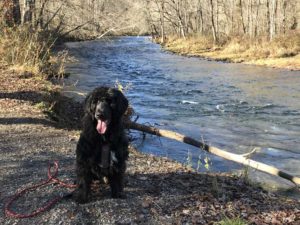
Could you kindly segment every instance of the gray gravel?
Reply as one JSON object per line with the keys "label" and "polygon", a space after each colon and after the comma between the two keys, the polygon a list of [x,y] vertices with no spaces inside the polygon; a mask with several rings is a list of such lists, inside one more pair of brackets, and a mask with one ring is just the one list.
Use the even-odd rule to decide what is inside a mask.
{"label": "gray gravel", "polygon": [[[73,129],[63,129],[61,122],[54,122],[50,119],[35,106],[31,98],[21,100],[18,92],[2,96],[4,91],[0,91],[0,224],[8,225],[13,224],[101,224],[212,224],[226,217],[233,218],[240,217],[252,224],[300,224],[300,203],[294,200],[285,199],[250,185],[242,179],[228,174],[198,173],[191,169],[169,159],[143,154],[132,148],[130,150],[125,189],[126,199],[111,199],[108,185],[96,183],[88,204],[78,205],[71,199],[63,199],[49,210],[32,218],[26,219],[14,219],[4,215],[4,203],[15,193],[23,188],[36,184],[47,178],[47,168],[49,163],[58,160],[60,165],[58,178],[67,182],[72,183],[75,177],[74,171],[75,149],[79,134],[79,130]],[[12,204],[12,209],[17,212],[27,214],[42,206],[49,200],[60,194],[68,194],[70,190],[52,184],[26,194]]]}

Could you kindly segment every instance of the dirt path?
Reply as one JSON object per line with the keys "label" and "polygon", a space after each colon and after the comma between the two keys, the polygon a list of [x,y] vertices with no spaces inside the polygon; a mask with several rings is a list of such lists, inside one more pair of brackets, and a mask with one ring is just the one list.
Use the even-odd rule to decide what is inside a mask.
{"label": "dirt path", "polygon": [[[63,116],[70,117],[74,124],[64,123],[51,113],[44,114],[41,109],[50,102],[50,112],[54,94],[49,95],[49,91],[56,88],[49,83],[39,79],[20,77],[10,73],[5,73],[1,71],[0,77],[0,224],[164,224],[211,224],[226,217],[232,218],[239,217],[245,219],[250,224],[300,224],[300,203],[293,200],[284,199],[247,184],[241,179],[227,174],[197,173],[178,163],[165,158],[160,158],[143,154],[131,148],[128,165],[126,186],[125,191],[127,199],[118,200],[109,198],[109,189],[107,185],[103,185],[91,196],[90,203],[83,205],[78,205],[71,199],[61,201],[48,211],[38,216],[28,219],[15,219],[4,216],[4,205],[8,198],[23,187],[35,184],[46,178],[48,163],[59,159],[60,167],[59,178],[71,182],[74,178],[75,145],[78,139],[79,130],[75,128],[79,113],[75,110],[81,107],[74,103],[68,104],[57,104],[56,108],[66,112]],[[48,200],[61,193],[68,193],[70,190],[51,185],[27,194],[12,205],[13,209],[22,213],[28,213],[44,204]]]}

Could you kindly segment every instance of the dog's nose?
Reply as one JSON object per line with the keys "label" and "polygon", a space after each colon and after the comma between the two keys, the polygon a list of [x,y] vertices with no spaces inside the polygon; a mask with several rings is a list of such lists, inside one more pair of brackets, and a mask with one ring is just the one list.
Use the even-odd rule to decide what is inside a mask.
{"label": "dog's nose", "polygon": [[102,113],[98,113],[95,115],[97,119],[104,120],[105,118],[105,117]]}

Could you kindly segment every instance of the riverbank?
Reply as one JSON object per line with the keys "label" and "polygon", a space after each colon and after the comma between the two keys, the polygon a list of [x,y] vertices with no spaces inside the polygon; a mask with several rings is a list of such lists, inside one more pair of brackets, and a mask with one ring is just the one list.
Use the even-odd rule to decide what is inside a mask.
{"label": "riverbank", "polygon": [[[75,178],[74,174],[75,148],[79,135],[81,104],[73,101],[60,95],[60,86],[38,77],[1,70],[0,75],[0,154],[1,166],[0,175],[1,179],[0,206],[1,210],[0,224],[49,224],[50,220],[54,224],[86,224],[90,223],[103,224],[212,224],[225,218],[240,218],[251,224],[298,224],[300,220],[300,202],[290,200],[262,190],[258,187],[248,184],[245,179],[229,174],[199,173],[181,164],[166,158],[157,157],[141,153],[131,147],[129,158],[125,191],[128,199],[110,199],[109,194],[109,189],[107,185],[101,186],[100,191],[94,193],[92,202],[84,205],[78,205],[72,200],[63,200],[48,211],[38,216],[28,219],[19,220],[5,217],[4,213],[4,204],[11,195],[22,188],[38,183],[46,177],[48,163],[59,159],[60,167],[59,178],[70,182]],[[22,213],[28,213],[44,204],[50,198],[54,198],[57,194],[70,192],[68,190],[50,185],[27,194],[13,204],[13,209]]]}
{"label": "riverbank", "polygon": [[200,57],[206,59],[227,62],[248,64],[292,70],[300,70],[300,33],[295,33],[295,34],[288,36],[275,39],[271,42],[262,38],[258,40],[252,41],[247,39],[237,38],[219,45],[214,45],[211,39],[199,36],[200,37],[190,37],[186,39],[173,37],[168,38],[163,46],[165,50],[178,54],[186,56]]}

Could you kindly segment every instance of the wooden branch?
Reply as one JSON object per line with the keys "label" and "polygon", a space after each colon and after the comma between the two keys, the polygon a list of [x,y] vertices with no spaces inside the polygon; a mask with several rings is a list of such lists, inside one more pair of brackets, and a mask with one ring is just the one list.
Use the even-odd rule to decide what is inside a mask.
{"label": "wooden branch", "polygon": [[216,147],[210,146],[194,139],[190,137],[171,131],[148,126],[140,124],[131,121],[125,123],[126,128],[140,131],[148,133],[154,135],[171,139],[188,144],[194,146],[218,156],[244,165],[249,166],[263,172],[283,178],[288,180],[297,185],[300,185],[300,178],[291,175],[284,171],[278,169],[272,166],[252,160],[247,158],[248,155],[240,155],[228,152],[220,149]]}
{"label": "wooden branch", "polygon": [[113,31],[114,31],[115,28],[113,28],[115,27],[111,28],[106,31],[97,37],[97,39],[100,39],[110,32]]}
{"label": "wooden branch", "polygon": [[37,19],[36,18],[36,22],[35,27],[37,28],[40,23],[40,27],[42,27],[44,12],[45,7],[48,1],[49,0],[45,0],[42,4],[39,11],[39,15]]}
{"label": "wooden branch", "polygon": [[244,157],[248,159],[249,158],[258,150],[258,148],[254,148],[253,150],[247,153],[241,155]]}
{"label": "wooden branch", "polygon": [[91,21],[88,21],[84,23],[79,25],[74,28],[70,29],[72,30],[67,31],[60,36],[64,37],[72,32],[73,32],[79,29],[89,23]]}
{"label": "wooden branch", "polygon": [[118,27],[113,27],[109,29],[97,37],[97,39],[100,39],[110,32],[114,32],[119,31],[126,29],[131,28],[135,26],[135,23],[134,25],[130,25],[125,27],[120,28]]}
{"label": "wooden branch", "polygon": [[52,21],[56,16],[62,8],[63,4],[61,4],[61,5],[55,12],[52,16],[46,23],[43,27],[42,29],[45,30],[47,27]]}

